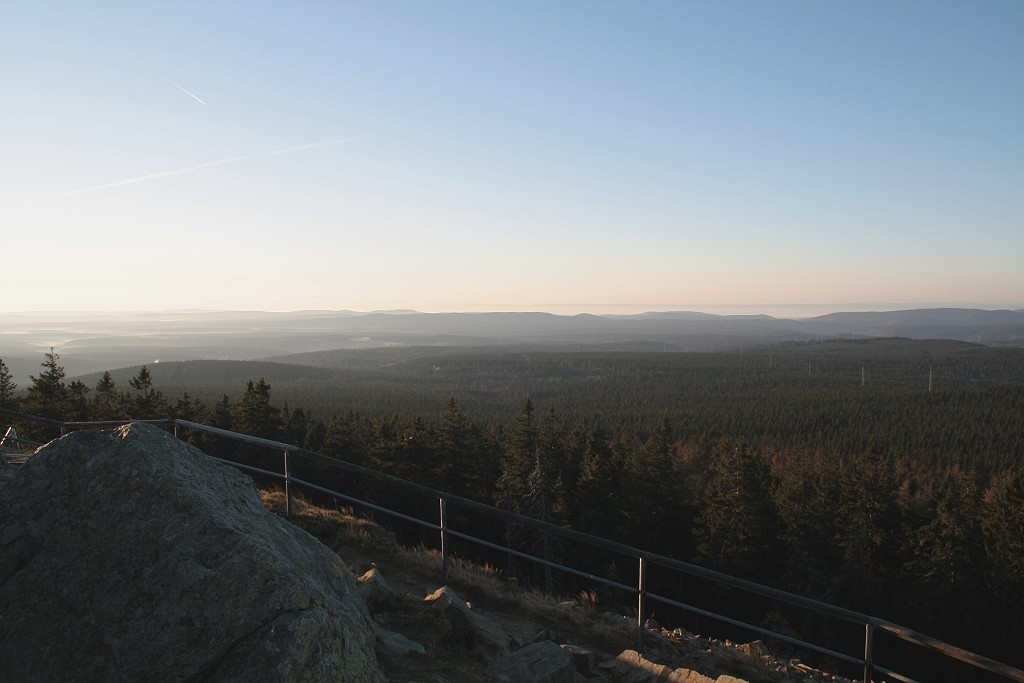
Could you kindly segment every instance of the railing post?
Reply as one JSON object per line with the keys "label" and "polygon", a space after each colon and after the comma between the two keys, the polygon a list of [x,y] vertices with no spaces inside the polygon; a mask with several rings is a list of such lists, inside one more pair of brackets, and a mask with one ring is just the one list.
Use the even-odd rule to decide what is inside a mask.
{"label": "railing post", "polygon": [[448,577],[448,558],[446,545],[447,531],[447,509],[446,501],[443,497],[439,497],[440,528],[440,545],[442,569],[442,581],[447,583]]}
{"label": "railing post", "polygon": [[645,573],[646,567],[644,558],[640,555],[639,560],[638,585],[637,620],[638,638],[638,652],[642,654],[644,651],[644,632],[645,594],[646,590],[645,583]]}
{"label": "railing post", "polygon": [[864,683],[871,683],[873,675],[873,644],[874,626],[869,622],[865,624],[865,639],[864,662]]}
{"label": "railing post", "polygon": [[285,492],[286,496],[286,517],[291,518],[291,499],[290,482],[289,459],[289,455],[288,451],[283,451],[284,459]]}

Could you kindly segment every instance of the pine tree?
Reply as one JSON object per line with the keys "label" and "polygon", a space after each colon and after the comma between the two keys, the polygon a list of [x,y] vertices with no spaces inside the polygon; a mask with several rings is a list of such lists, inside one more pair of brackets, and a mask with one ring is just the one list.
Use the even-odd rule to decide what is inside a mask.
{"label": "pine tree", "polygon": [[74,380],[68,384],[68,421],[86,421],[91,419],[91,412],[87,395],[90,390],[81,380]]}
{"label": "pine tree", "polygon": [[152,375],[147,366],[143,365],[136,376],[129,379],[129,386],[135,390],[141,392],[143,401],[147,399],[153,386]]}
{"label": "pine tree", "polygon": [[117,388],[116,383],[109,371],[105,371],[95,387],[91,408],[94,419],[102,421],[109,420],[114,420],[125,417],[128,413],[124,409],[121,395]]}
{"label": "pine tree", "polygon": [[139,420],[160,420],[166,418],[171,411],[163,392],[154,388],[153,375],[148,368],[142,366],[137,375],[128,380],[128,385],[139,393],[135,398],[133,410],[133,417]]}
{"label": "pine tree", "polygon": [[234,430],[233,407],[226,393],[214,407],[210,414],[210,426],[226,430]]}
{"label": "pine tree", "polygon": [[465,415],[460,411],[454,398],[449,398],[437,432],[438,467],[442,474],[441,478],[447,490],[458,495],[470,496],[479,495],[480,483],[479,479],[480,473],[473,458],[471,427]]}
{"label": "pine tree", "polygon": [[270,397],[271,386],[262,377],[258,382],[248,381],[246,392],[241,399],[232,409],[234,429],[242,433],[271,440],[277,440],[280,428],[280,410],[271,404]]}
{"label": "pine tree", "polygon": [[15,383],[7,365],[0,358],[0,409],[13,410],[17,410],[17,401],[15,395],[17,388],[17,384]]}
{"label": "pine tree", "polygon": [[297,408],[293,411],[289,411],[289,407],[286,401],[281,410],[281,420],[282,424],[281,437],[282,441],[304,447],[304,440],[309,427],[309,419],[307,414],[301,407]]}
{"label": "pine tree", "polygon": [[664,418],[657,428],[642,445],[635,445],[628,451],[622,475],[622,493],[620,505],[629,522],[630,543],[640,547],[671,555],[689,552],[693,544],[691,533],[693,513],[688,504],[675,454],[675,445],[668,420]]}
{"label": "pine tree", "polygon": [[192,397],[186,390],[181,397],[176,400],[171,411],[174,418],[199,423],[205,423],[209,418],[209,412],[202,400]]}
{"label": "pine tree", "polygon": [[838,467],[819,455],[800,454],[783,457],[777,466],[773,496],[781,525],[779,549],[785,564],[785,588],[801,594],[821,597],[827,594],[832,579],[842,562],[842,557],[836,547],[836,502],[839,496]]}
{"label": "pine tree", "polygon": [[305,435],[303,436],[302,445],[304,449],[314,452],[321,452],[326,435],[327,428],[322,420],[310,420]]}
{"label": "pine tree", "polygon": [[[524,515],[530,514],[530,476],[537,464],[538,435],[534,417],[534,408],[531,400],[527,398],[508,434],[500,459],[500,471],[495,488],[495,502],[497,506]],[[508,547],[518,546],[526,531],[521,525],[505,522],[505,542]],[[507,570],[510,575],[514,574],[514,558],[509,554]]]}
{"label": "pine tree", "polygon": [[770,497],[770,475],[768,466],[760,452],[750,448],[741,440],[734,443],[724,438],[716,450],[711,465],[711,471],[698,516],[698,552],[701,563],[725,572],[753,580],[777,583],[778,558],[774,548],[779,528],[776,511]]}
{"label": "pine tree", "polygon": [[350,409],[344,416],[335,415],[328,422],[321,449],[323,454],[356,464],[363,464],[365,460],[369,441],[365,432],[364,424],[365,420],[359,412]]}
{"label": "pine tree", "polygon": [[996,477],[985,495],[982,517],[983,537],[989,575],[987,585],[994,598],[995,607],[992,612],[994,637],[1004,653],[1019,653],[1019,644],[1024,632],[1020,617],[1020,606],[1024,601],[1024,468],[1005,472]]}
{"label": "pine tree", "polygon": [[614,462],[611,449],[604,434],[597,431],[587,445],[580,468],[580,474],[575,490],[573,510],[578,521],[574,526],[585,532],[612,539],[618,539],[622,537],[624,518],[618,505],[621,470]]}
{"label": "pine tree", "polygon": [[[202,401],[191,396],[188,392],[184,392],[182,396],[178,398],[170,409],[170,413],[173,418],[203,424],[209,421],[209,411]],[[206,433],[193,430],[186,430],[187,442],[206,452],[211,442],[210,438]]]}
{"label": "pine tree", "polygon": [[44,371],[37,376],[30,376],[32,383],[28,388],[25,404],[25,411],[38,416],[56,420],[64,420],[67,416],[69,404],[69,395],[67,386],[64,381],[65,377],[65,370],[59,363],[60,356],[51,347],[50,351],[44,355],[44,361],[40,364]]}
{"label": "pine tree", "polygon": [[152,375],[147,366],[142,366],[138,374],[129,380],[129,386],[141,394],[136,398],[133,412],[136,419],[160,419],[166,417],[170,410],[162,392],[155,390]]}
{"label": "pine tree", "polygon": [[[984,577],[980,560],[984,555],[984,543],[980,514],[980,496],[975,474],[954,468],[946,472],[929,522],[917,531],[914,548],[914,591],[919,599],[910,601],[923,628],[929,624],[954,625],[958,634],[976,634],[988,617],[981,618],[975,607],[984,596]],[[938,632],[936,636],[948,638],[956,634]]]}
{"label": "pine tree", "polygon": [[[234,431],[233,407],[226,393],[214,406],[209,415],[210,426],[230,431]],[[232,457],[238,450],[238,442],[229,438],[217,436],[203,436],[206,445],[204,450],[212,455],[228,458]]]}
{"label": "pine tree", "polygon": [[528,514],[529,482],[530,473],[534,470],[538,445],[538,433],[534,415],[534,408],[531,400],[527,397],[510,430],[500,462],[501,469],[496,487],[496,502],[498,506],[521,514]]}
{"label": "pine tree", "polygon": [[902,565],[900,533],[903,527],[900,510],[897,503],[899,486],[892,461],[869,453],[847,464],[841,471],[839,505],[837,511],[839,525],[837,541],[839,550],[843,553],[843,561],[835,583],[836,596],[862,611],[884,614],[892,607],[889,594],[891,580]]}
{"label": "pine tree", "polygon": [[563,521],[556,516],[555,511],[565,507],[564,503],[555,492],[561,493],[560,476],[566,460],[565,425],[552,408],[541,420],[537,432],[537,446],[529,478],[528,495],[531,516],[547,521],[559,524]]}

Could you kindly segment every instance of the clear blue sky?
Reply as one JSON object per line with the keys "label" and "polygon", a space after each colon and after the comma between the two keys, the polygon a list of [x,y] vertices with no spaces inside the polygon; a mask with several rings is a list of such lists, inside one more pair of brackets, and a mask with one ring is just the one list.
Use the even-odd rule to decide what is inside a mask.
{"label": "clear blue sky", "polygon": [[0,195],[5,291],[0,310],[306,309],[549,310],[557,312],[810,304],[873,307],[930,304],[1024,307],[1024,1],[618,2],[391,2],[21,2],[5,8],[0,26]]}

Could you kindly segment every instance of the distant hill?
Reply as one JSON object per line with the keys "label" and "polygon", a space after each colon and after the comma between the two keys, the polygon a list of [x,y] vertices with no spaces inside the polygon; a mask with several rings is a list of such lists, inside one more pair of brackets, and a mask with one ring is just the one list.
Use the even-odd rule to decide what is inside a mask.
{"label": "distant hill", "polygon": [[784,341],[805,341],[838,337],[897,337],[956,340],[1000,346],[1024,346],[1024,311],[944,308],[885,312],[837,313],[806,319],[775,318],[764,315],[719,315],[690,311],[651,312],[634,315],[558,315],[547,313],[451,313],[319,311],[280,313],[252,311],[177,311],[142,313],[57,314],[0,314],[0,355],[23,387],[38,369],[43,353],[52,346],[58,351],[70,376],[134,365],[201,359],[250,360],[329,350],[401,347],[493,347],[567,351],[704,351],[753,346]]}
{"label": "distant hill", "polygon": [[922,339],[947,339],[999,345],[1024,346],[1024,310],[994,310],[942,308],[938,309],[920,309],[888,312],[836,313],[805,320],[801,324],[802,329],[808,332],[826,335],[854,334],[864,336],[882,337],[895,336]]}

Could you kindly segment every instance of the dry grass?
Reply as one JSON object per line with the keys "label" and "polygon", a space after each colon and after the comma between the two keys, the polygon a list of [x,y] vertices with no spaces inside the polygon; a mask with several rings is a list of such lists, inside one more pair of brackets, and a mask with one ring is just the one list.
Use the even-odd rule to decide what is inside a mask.
{"label": "dry grass", "polygon": [[[604,606],[597,592],[587,589],[574,596],[558,598],[519,585],[495,566],[449,557],[447,585],[498,621],[511,633],[526,625],[546,628],[556,640],[582,645],[604,653],[616,653],[638,646],[636,621]],[[292,494],[291,521],[339,554],[356,571],[379,564],[389,584],[417,604],[441,583],[441,553],[431,548],[401,546],[391,532],[345,506],[324,507],[299,494]],[[394,670],[391,680],[407,680],[414,675],[426,680],[444,680],[453,683],[474,683],[482,678],[482,665],[454,640],[446,621],[439,622],[428,612],[400,609],[375,616],[384,618],[387,628],[403,632],[424,644],[431,658],[426,665],[420,658],[411,663],[399,658],[389,664]],[[770,662],[740,646],[682,633],[678,638],[667,638],[675,633],[647,631],[644,638],[651,657],[695,668],[703,661],[706,675],[728,673],[748,680],[769,681],[809,680],[807,670],[792,678],[780,662]],[[266,508],[283,517],[285,513],[285,494],[279,490],[262,490],[260,495]],[[815,672],[814,680],[847,680]],[[418,670],[429,665],[430,671]]]}
{"label": "dry grass", "polygon": [[[400,549],[393,535],[374,522],[358,516],[349,508],[340,506],[334,509],[316,505],[301,494],[293,493],[291,504],[291,521],[337,553],[341,548],[350,546],[369,547],[384,553],[393,553]],[[260,490],[260,495],[264,505],[268,510],[280,516],[285,517],[286,501],[285,493],[278,489]]]}
{"label": "dry grass", "polygon": [[[573,634],[574,638],[609,651],[617,652],[636,644],[636,630],[626,618],[602,615],[597,595],[591,591],[583,591],[577,596],[559,598],[519,586],[516,582],[505,577],[501,570],[489,564],[482,565],[455,557],[449,557],[447,584],[465,596],[473,598],[480,607],[514,614],[522,618],[543,623],[550,629]],[[389,566],[389,581],[394,580],[392,574],[397,568],[424,581],[439,585],[442,568],[440,551],[420,546],[405,547],[398,544],[393,534],[374,522],[358,516],[351,508],[341,506],[331,509],[316,505],[300,494],[293,493],[291,521],[344,557],[350,557],[354,548],[359,556],[379,562],[385,555]],[[266,508],[282,517],[285,513],[285,494],[279,490],[262,490],[261,497]]]}

